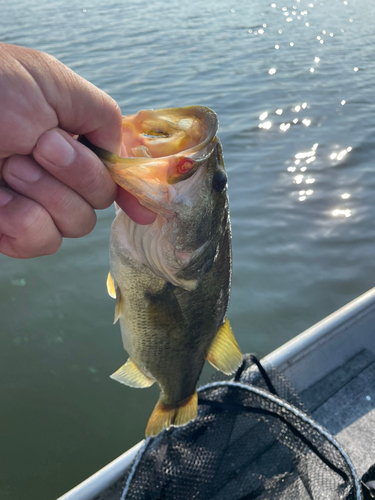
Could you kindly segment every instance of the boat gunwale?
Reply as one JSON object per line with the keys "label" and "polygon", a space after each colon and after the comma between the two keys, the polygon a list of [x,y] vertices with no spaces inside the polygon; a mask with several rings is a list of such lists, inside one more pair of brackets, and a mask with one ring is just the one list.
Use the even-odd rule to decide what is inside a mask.
{"label": "boat gunwale", "polygon": [[316,349],[344,331],[348,330],[354,323],[362,319],[375,310],[375,287],[368,291],[337,310],[307,329],[266,356],[263,360],[278,369],[284,369],[309,355],[311,351]]}

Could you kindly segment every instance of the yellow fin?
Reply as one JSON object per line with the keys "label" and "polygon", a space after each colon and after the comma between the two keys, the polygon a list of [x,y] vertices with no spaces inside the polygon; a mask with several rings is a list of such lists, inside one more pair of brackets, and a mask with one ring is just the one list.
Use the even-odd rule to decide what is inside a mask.
{"label": "yellow fin", "polygon": [[220,371],[228,375],[232,374],[238,369],[242,362],[242,355],[238,345],[233,334],[228,318],[226,317],[225,322],[219,330],[210,347],[207,358],[211,365]]}
{"label": "yellow fin", "polygon": [[185,290],[190,291],[192,291],[196,289],[198,284],[198,280],[187,280],[179,279],[177,280],[179,284],[176,286],[179,286]]}
{"label": "yellow fin", "polygon": [[116,298],[116,292],[114,283],[111,275],[109,271],[107,278],[106,284],[107,286],[107,290],[110,297],[115,298]]}
{"label": "yellow fin", "polygon": [[170,407],[163,404],[159,399],[149,419],[145,433],[146,437],[155,436],[161,432],[164,428],[168,428],[171,426],[181,426],[196,418],[197,414],[197,400],[198,402],[197,391],[193,395],[187,399],[178,407]]}
{"label": "yellow fin", "polygon": [[151,378],[143,374],[132,360],[129,358],[126,363],[109,377],[113,379],[128,386],[136,388],[145,388],[151,386],[155,381]]}
{"label": "yellow fin", "polygon": [[116,291],[116,303],[114,315],[114,324],[117,322],[121,314],[122,310],[122,298],[121,293],[119,288],[117,288]]}

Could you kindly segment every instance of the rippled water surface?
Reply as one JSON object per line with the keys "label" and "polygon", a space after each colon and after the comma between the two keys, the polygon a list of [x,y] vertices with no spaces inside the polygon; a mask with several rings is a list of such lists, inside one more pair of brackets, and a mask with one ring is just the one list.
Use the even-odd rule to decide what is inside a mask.
{"label": "rippled water surface", "polygon": [[[218,113],[227,169],[229,174],[234,257],[233,288],[229,316],[242,350],[265,354],[373,286],[375,282],[375,254],[374,93],[375,4],[370,1],[315,0],[266,1],[254,0],[169,2],[113,1],[20,0],[16,2],[0,0],[1,14],[0,40],[49,52],[117,99],[125,115],[142,109],[195,104],[207,105]],[[137,390],[118,385],[108,378],[125,360],[118,326],[112,326],[113,306],[104,285],[108,267],[108,239],[113,209],[98,213],[99,224],[89,237],[67,241],[56,255],[22,262],[0,256],[0,499],[5,500],[56,498],[141,439],[149,415],[157,398],[157,389]]]}

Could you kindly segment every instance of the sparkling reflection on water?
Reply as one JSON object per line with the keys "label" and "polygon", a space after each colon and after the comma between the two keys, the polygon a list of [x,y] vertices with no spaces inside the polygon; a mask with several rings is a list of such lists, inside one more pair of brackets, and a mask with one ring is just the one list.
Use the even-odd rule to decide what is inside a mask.
{"label": "sparkling reflection on water", "polygon": [[[141,109],[193,104],[207,105],[218,113],[226,164],[229,171],[234,259],[233,288],[229,316],[242,350],[265,354],[374,285],[374,209],[375,178],[373,173],[374,143],[374,65],[373,61],[375,6],[365,0],[282,1],[180,2],[143,2],[139,0],[98,2],[24,0],[3,6],[0,40],[47,51],[116,98],[125,114]],[[108,236],[113,210],[99,212],[97,229],[85,239],[67,241],[57,255],[23,262],[0,257],[0,381],[1,410],[0,495],[2,499],[30,498],[49,499],[57,497],[142,438],[145,424],[158,395],[154,388],[142,391],[117,385],[107,377],[125,361],[118,328],[112,326],[113,304],[106,294],[104,283],[108,269]]]}

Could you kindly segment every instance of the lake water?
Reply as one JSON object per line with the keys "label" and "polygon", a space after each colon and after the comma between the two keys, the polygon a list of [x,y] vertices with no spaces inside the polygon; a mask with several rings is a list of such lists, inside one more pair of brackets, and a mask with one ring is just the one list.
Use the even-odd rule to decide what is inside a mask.
{"label": "lake water", "polygon": [[[374,173],[375,89],[374,46],[375,3],[369,0],[283,0],[267,1],[253,0],[168,2],[155,1],[43,0],[0,1],[1,13],[0,40],[47,51],[118,100],[124,115],[141,109],[202,104],[215,110],[221,123],[219,131],[229,175],[234,258],[233,284],[229,318],[243,352],[267,353],[375,285],[375,177]],[[0,257],[0,496],[1,500],[53,500],[140,440],[157,397],[157,389],[135,390],[116,383],[108,378],[125,360],[118,325],[112,326],[114,304],[104,289],[108,266],[108,240],[113,208],[98,213],[98,225],[89,236],[79,240],[67,240],[56,255],[25,261]]]}

